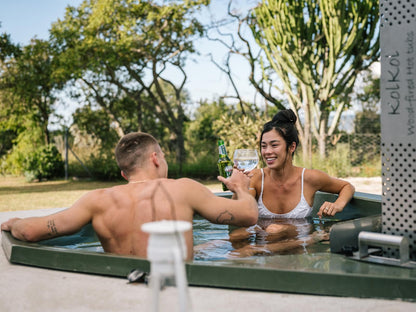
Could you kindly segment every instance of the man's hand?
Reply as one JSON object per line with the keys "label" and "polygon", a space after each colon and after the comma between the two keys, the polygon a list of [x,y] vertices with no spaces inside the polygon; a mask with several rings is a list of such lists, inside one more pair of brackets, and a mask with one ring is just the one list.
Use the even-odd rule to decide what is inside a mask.
{"label": "man's hand", "polygon": [[21,218],[13,218],[1,224],[1,230],[7,231],[11,231],[11,229],[14,223],[17,221],[21,220]]}
{"label": "man's hand", "polygon": [[227,178],[220,176],[217,177],[219,181],[223,182],[226,185],[229,190],[235,193],[242,190],[248,192],[249,187],[250,183],[250,178],[242,172],[237,169],[234,168],[231,177]]}

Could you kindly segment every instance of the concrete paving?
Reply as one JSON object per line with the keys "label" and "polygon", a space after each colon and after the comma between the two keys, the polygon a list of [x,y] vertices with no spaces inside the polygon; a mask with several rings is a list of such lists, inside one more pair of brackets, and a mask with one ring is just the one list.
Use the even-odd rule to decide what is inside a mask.
{"label": "concrete paving", "polygon": [[[151,291],[145,284],[129,284],[126,279],[51,270],[9,263],[1,248],[0,253],[0,311],[4,312],[33,311],[78,311],[153,311]],[[398,300],[388,300],[302,295],[271,292],[247,291],[200,287],[188,287],[191,309],[196,312],[213,311],[309,311],[375,311],[379,312],[390,311],[416,311],[416,303],[406,302]],[[160,311],[178,311],[177,289],[169,286],[161,294]],[[41,216],[57,210],[42,210],[20,211],[0,213],[0,223],[12,217]]]}

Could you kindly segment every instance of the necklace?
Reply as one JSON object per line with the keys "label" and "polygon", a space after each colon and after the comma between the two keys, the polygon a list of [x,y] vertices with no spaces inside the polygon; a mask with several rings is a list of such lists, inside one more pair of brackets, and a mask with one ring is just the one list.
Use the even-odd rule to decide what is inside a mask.
{"label": "necklace", "polygon": [[129,181],[129,184],[134,184],[143,183],[149,180],[140,180],[138,181]]}

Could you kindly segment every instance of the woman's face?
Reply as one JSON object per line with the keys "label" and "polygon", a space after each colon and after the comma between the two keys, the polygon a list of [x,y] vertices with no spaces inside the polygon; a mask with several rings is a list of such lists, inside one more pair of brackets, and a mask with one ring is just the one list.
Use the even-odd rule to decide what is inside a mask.
{"label": "woman's face", "polygon": [[262,157],[266,164],[270,168],[276,168],[283,167],[287,160],[291,162],[292,158],[292,152],[287,150],[287,146],[286,142],[282,136],[273,128],[271,131],[264,133],[262,138],[261,145],[261,153]]}

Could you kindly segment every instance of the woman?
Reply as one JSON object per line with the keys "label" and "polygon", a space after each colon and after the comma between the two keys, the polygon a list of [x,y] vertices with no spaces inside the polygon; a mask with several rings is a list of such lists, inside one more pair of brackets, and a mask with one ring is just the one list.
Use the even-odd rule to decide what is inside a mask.
{"label": "woman", "polygon": [[335,202],[324,202],[317,213],[318,217],[327,216],[333,216],[337,213],[342,211],[354,194],[355,189],[349,182],[331,177],[327,174],[318,170],[301,168],[293,165],[293,155],[299,143],[298,134],[295,125],[297,118],[292,109],[279,111],[272,119],[264,125],[260,140],[261,155],[267,167],[251,171],[250,193],[258,200],[259,218],[304,218],[310,216],[315,193],[319,191],[339,194]]}
{"label": "woman", "polygon": [[[250,185],[250,193],[257,199],[259,214],[259,221],[257,225],[249,228],[239,228],[229,234],[229,239],[235,248],[231,255],[240,256],[249,256],[257,254],[270,254],[309,245],[322,240],[328,240],[328,231],[314,232],[311,223],[305,219],[311,215],[315,192],[320,191],[339,194],[335,202],[324,202],[317,213],[318,217],[327,216],[333,216],[337,213],[342,211],[354,194],[355,189],[350,183],[330,176],[322,171],[298,167],[293,165],[293,155],[299,143],[298,134],[295,125],[297,118],[291,109],[279,111],[272,119],[264,125],[260,140],[261,155],[267,167],[253,170],[247,174],[251,176]],[[256,240],[255,244],[246,241],[249,237],[260,235],[263,242]]]}

